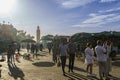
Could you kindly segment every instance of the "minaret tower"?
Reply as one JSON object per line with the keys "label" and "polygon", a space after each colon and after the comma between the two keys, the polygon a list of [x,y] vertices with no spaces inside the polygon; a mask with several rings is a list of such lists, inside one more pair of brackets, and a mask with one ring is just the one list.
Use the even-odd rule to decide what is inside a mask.
{"label": "minaret tower", "polygon": [[36,34],[36,39],[38,43],[40,40],[40,29],[38,25],[37,27]]}

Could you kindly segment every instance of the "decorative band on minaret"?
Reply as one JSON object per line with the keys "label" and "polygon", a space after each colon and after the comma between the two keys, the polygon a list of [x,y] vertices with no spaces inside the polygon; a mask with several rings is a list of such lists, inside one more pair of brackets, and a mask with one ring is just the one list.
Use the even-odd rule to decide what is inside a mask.
{"label": "decorative band on minaret", "polygon": [[37,26],[36,37],[37,42],[41,41],[40,40],[40,30],[39,26]]}

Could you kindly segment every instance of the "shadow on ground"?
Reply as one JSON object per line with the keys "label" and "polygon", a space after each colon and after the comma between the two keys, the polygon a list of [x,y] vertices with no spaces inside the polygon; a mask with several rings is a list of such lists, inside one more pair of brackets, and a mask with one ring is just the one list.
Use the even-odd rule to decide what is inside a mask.
{"label": "shadow on ground", "polygon": [[49,54],[49,52],[47,51],[41,51],[40,54],[42,52],[44,54]]}
{"label": "shadow on ground", "polygon": [[108,77],[111,79],[109,80],[120,80],[120,78],[113,76]]}
{"label": "shadow on ground", "polygon": [[8,74],[14,78],[14,80],[18,80],[16,79],[20,78],[20,80],[24,80],[24,76],[25,76],[22,70],[15,65],[15,62],[14,64],[12,63],[10,64],[9,62],[8,65],[9,70]]}
{"label": "shadow on ground", "polygon": [[[81,71],[81,72],[85,72],[87,71],[83,69],[78,67],[74,66],[74,70]],[[69,67],[69,65],[65,65],[68,67]]]}
{"label": "shadow on ground", "polygon": [[112,63],[112,65],[120,67],[120,61],[116,61]]}
{"label": "shadow on ground", "polygon": [[86,76],[76,73],[66,73],[66,75],[64,75],[70,79],[67,80],[100,80],[96,77],[90,77]]}
{"label": "shadow on ground", "polygon": [[51,67],[55,65],[54,63],[50,62],[37,62],[35,63],[32,64],[39,67]]}

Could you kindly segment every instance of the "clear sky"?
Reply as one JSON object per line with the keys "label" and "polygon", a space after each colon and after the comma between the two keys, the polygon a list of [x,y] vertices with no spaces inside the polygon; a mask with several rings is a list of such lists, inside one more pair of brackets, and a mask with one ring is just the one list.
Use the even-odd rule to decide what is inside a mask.
{"label": "clear sky", "polygon": [[[15,28],[26,31],[32,35],[35,35],[36,29],[38,24],[40,26],[41,32],[42,35],[51,34],[56,35],[54,34],[63,35],[71,35],[78,32],[92,32],[111,31],[109,30],[116,31],[120,31],[120,0],[4,0],[5,2],[4,3],[5,6],[3,6],[1,2],[3,2],[4,1],[2,0],[0,0],[0,22],[2,23],[3,19],[4,20],[13,24]],[[6,12],[3,13],[3,10],[6,10]],[[12,1],[14,2],[9,2]],[[8,9],[9,8],[10,8],[12,9]]]}

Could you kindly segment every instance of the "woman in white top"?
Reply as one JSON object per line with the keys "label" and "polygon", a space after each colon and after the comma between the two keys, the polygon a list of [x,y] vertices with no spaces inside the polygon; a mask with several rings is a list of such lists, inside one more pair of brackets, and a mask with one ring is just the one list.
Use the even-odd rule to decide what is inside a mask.
{"label": "woman in white top", "polygon": [[90,48],[92,48],[92,44],[91,43],[87,43],[87,48],[85,50],[85,62],[87,65],[86,69],[89,74],[92,74],[93,70],[92,67],[93,69],[93,65],[94,61],[93,59],[94,51]]}

